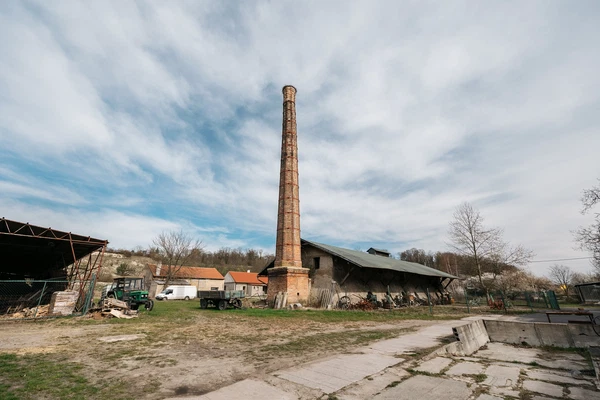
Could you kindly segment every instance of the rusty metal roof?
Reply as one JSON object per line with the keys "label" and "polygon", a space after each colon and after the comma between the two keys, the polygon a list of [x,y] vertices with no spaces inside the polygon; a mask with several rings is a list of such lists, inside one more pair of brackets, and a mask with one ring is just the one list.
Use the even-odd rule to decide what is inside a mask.
{"label": "rusty metal roof", "polygon": [[1,218],[0,223],[0,274],[12,279],[33,276],[38,277],[51,276],[50,271],[60,270],[80,259],[107,245],[108,241],[43,227]]}
{"label": "rusty metal roof", "polygon": [[384,257],[360,251],[352,250],[315,242],[302,239],[302,244],[309,244],[326,252],[337,256],[351,263],[363,268],[369,268],[393,270],[395,271],[430,276],[434,276],[444,278],[459,279],[458,277],[430,267],[416,263],[404,261],[392,258]]}
{"label": "rusty metal roof", "polygon": [[352,250],[306,240],[302,239],[302,243],[311,245],[322,250],[339,257],[362,268],[369,268],[393,270],[395,271],[430,276],[434,276],[444,278],[459,279],[458,277],[430,267],[416,263],[375,255],[360,251]]}

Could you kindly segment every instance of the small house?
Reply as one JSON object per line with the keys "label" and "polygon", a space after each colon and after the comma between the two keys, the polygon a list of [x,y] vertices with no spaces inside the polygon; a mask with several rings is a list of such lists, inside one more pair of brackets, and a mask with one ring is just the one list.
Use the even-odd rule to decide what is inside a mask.
{"label": "small house", "polygon": [[266,295],[267,291],[268,277],[258,276],[258,273],[234,271],[230,271],[225,275],[224,280],[225,290],[241,290],[245,292],[246,297]]}
{"label": "small house", "polygon": [[[170,281],[169,285],[193,285],[199,290],[223,290],[224,286],[224,277],[217,269],[213,268],[183,266],[177,269]],[[149,296],[152,298],[164,289],[168,272],[168,267],[160,264],[148,264],[146,269],[145,280],[149,286]]]}

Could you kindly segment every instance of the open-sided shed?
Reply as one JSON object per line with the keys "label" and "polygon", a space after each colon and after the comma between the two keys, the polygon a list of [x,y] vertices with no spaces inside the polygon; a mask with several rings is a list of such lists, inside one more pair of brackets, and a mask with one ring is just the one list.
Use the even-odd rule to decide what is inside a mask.
{"label": "open-sided shed", "polygon": [[[0,281],[4,287],[5,297],[14,299],[17,295],[26,299],[27,291],[37,293],[39,286],[48,287],[44,282],[51,281],[57,282],[52,287],[56,290],[75,290],[80,292],[80,299],[83,293],[87,293],[93,273],[98,273],[101,267],[103,254],[109,241],[43,227],[1,218],[0,223]],[[45,289],[46,294],[51,290]]]}
{"label": "open-sided shed", "polygon": [[[311,304],[323,306],[322,299],[329,299],[342,296],[348,296],[354,301],[370,292],[383,299],[388,289],[393,297],[398,294],[405,295],[413,295],[419,298],[425,297],[428,290],[434,299],[441,299],[445,289],[452,281],[458,277],[424,265],[400,260],[390,257],[382,250],[367,252],[352,250],[302,239],[302,266],[310,269],[311,286],[310,290]],[[260,274],[266,274],[267,269],[273,267],[273,262]]]}

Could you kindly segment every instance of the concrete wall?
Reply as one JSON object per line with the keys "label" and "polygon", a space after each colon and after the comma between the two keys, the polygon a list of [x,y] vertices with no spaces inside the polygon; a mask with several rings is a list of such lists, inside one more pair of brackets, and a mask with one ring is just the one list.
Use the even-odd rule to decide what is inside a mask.
{"label": "concrete wall", "polygon": [[198,290],[213,290],[213,288],[218,288],[215,290],[223,290],[224,288],[224,280],[208,279],[191,279],[189,283],[195,286],[196,286]]}
{"label": "concrete wall", "polygon": [[533,346],[578,347],[586,347],[592,345],[598,345],[600,338],[595,333],[591,325],[585,324],[534,323],[492,320],[484,320],[485,326],[489,336],[490,341],[515,344],[525,344]]}

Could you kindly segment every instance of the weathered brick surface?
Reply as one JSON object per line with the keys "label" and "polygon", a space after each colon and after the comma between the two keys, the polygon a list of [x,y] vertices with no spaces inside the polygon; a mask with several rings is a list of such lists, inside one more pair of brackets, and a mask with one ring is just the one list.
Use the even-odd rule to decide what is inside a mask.
{"label": "weathered brick surface", "polygon": [[277,230],[275,267],[280,267],[284,266],[301,267],[300,230],[300,220],[298,174],[297,139],[295,100],[296,89],[292,86],[284,86],[283,91],[283,115],[281,161]]}
{"label": "weathered brick surface", "polygon": [[272,305],[278,292],[288,292],[287,304],[296,303],[307,304],[310,289],[309,284],[309,269],[305,268],[291,267],[276,267],[269,270],[269,281],[267,297],[268,304]]}
{"label": "weathered brick surface", "polygon": [[292,86],[285,86],[282,91],[283,97],[282,143],[277,228],[275,268],[269,272],[268,301],[272,302],[278,292],[288,292],[288,303],[300,302],[305,304],[308,298],[309,286],[308,269],[302,269],[300,230],[300,214],[298,176],[297,135],[295,101],[296,89]]}

